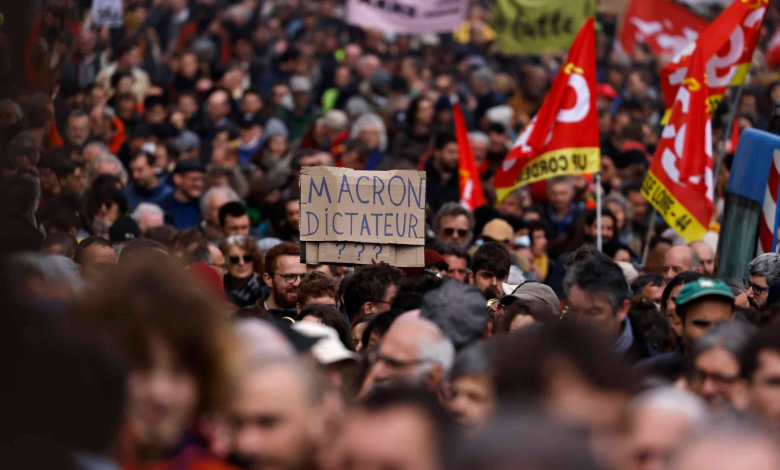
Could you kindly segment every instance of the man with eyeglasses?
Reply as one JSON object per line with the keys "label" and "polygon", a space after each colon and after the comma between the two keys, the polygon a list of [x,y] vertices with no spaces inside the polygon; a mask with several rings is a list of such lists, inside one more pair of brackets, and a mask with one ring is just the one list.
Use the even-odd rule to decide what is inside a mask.
{"label": "man with eyeglasses", "polygon": [[443,205],[434,218],[433,223],[436,239],[440,244],[455,243],[465,248],[469,246],[472,238],[475,221],[472,213],[456,202],[451,202]]}
{"label": "man with eyeglasses", "polygon": [[349,280],[343,295],[344,307],[351,323],[366,315],[374,313],[383,313],[389,311],[394,300],[404,275],[403,271],[386,263],[381,263],[377,265],[366,266],[357,270]]}
{"label": "man with eyeglasses", "polygon": [[401,384],[421,387],[434,391],[438,391],[447,377],[454,362],[455,350],[452,344],[437,325],[431,321],[420,317],[416,312],[407,312],[394,321],[385,335],[376,353],[377,358],[366,380],[366,387],[370,390],[374,388]]}
{"label": "man with eyeglasses", "polygon": [[757,309],[761,309],[766,305],[770,286],[780,282],[780,253],[766,253],[755,258],[749,265],[749,277],[742,280],[747,291],[748,299],[751,305]]}
{"label": "man with eyeglasses", "polygon": [[263,280],[270,289],[270,294],[265,300],[263,307],[275,316],[295,318],[297,311],[296,307],[298,288],[302,278],[306,275],[306,266],[300,262],[300,250],[299,245],[288,242],[283,242],[273,247],[266,253]]}

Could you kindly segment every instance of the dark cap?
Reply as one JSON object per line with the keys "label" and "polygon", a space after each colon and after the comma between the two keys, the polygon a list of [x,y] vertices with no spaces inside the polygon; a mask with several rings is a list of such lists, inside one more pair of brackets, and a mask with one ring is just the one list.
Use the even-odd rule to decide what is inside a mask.
{"label": "dark cap", "polygon": [[199,172],[204,173],[205,169],[201,163],[197,161],[187,160],[177,162],[174,170],[174,174],[182,174],[192,172]]}
{"label": "dark cap", "polygon": [[117,219],[109,229],[109,241],[113,243],[123,243],[140,237],[142,235],[139,227],[135,220],[128,216],[124,216]]}
{"label": "dark cap", "polygon": [[557,317],[561,317],[560,301],[552,289],[547,285],[537,282],[527,282],[517,287],[510,295],[502,297],[501,301],[503,305],[507,304],[506,300],[513,301],[520,301],[531,310],[540,315],[548,315]]}

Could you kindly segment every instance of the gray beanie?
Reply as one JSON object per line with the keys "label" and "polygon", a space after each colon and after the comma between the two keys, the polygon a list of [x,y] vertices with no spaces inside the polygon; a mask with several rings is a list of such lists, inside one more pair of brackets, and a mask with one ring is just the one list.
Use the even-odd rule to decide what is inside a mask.
{"label": "gray beanie", "polygon": [[452,342],[456,349],[461,349],[480,339],[486,327],[489,316],[485,296],[475,287],[452,280],[448,280],[440,287],[424,295],[422,303],[420,316],[433,321]]}
{"label": "gray beanie", "polygon": [[266,122],[265,129],[265,137],[269,139],[276,136],[283,136],[289,139],[289,134],[288,130],[286,126],[282,121],[277,118],[271,118]]}

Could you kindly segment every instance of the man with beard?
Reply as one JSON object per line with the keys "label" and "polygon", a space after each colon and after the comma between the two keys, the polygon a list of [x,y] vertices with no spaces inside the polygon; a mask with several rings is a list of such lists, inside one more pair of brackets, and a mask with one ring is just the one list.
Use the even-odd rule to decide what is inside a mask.
{"label": "man with beard", "polygon": [[272,290],[265,300],[264,308],[276,316],[295,318],[297,314],[296,306],[297,300],[297,290],[301,280],[307,273],[305,265],[300,262],[300,246],[289,242],[283,242],[270,249],[265,256],[265,271],[263,275],[264,282]]}
{"label": "man with beard", "polygon": [[502,286],[507,280],[511,263],[509,252],[503,245],[495,242],[488,242],[481,246],[474,254],[472,262],[472,270],[474,274],[474,284],[485,296],[487,300],[498,298],[501,296]]}
{"label": "man with beard", "polygon": [[301,470],[315,468],[314,458],[319,444],[324,438],[325,421],[322,381],[317,372],[300,361],[288,359],[267,360],[252,365],[250,370],[245,372],[228,415],[228,424],[232,439],[231,460],[249,470]]}
{"label": "man with beard", "polygon": [[427,162],[425,167],[427,174],[427,204],[435,212],[447,202],[459,202],[459,194],[458,168],[459,160],[459,149],[456,137],[450,133],[441,133],[435,136],[433,157]]}

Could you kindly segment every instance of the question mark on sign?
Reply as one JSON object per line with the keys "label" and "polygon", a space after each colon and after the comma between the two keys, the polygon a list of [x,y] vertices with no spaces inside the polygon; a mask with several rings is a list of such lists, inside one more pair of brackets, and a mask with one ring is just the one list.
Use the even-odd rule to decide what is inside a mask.
{"label": "question mark on sign", "polygon": [[372,247],[374,248],[372,249],[377,250],[378,247],[378,251],[375,252],[375,258],[378,259],[379,255],[382,253],[383,249],[382,245],[377,244]]}
{"label": "question mark on sign", "polygon": [[358,253],[358,260],[360,260],[361,255],[364,251],[365,249],[365,245],[361,243],[356,243],[354,247],[356,248],[359,246],[361,247],[359,252]]}
{"label": "question mark on sign", "polygon": [[346,246],[345,242],[340,242],[336,244],[339,249],[339,254],[338,259],[342,258],[341,257],[341,255],[344,250]]}

